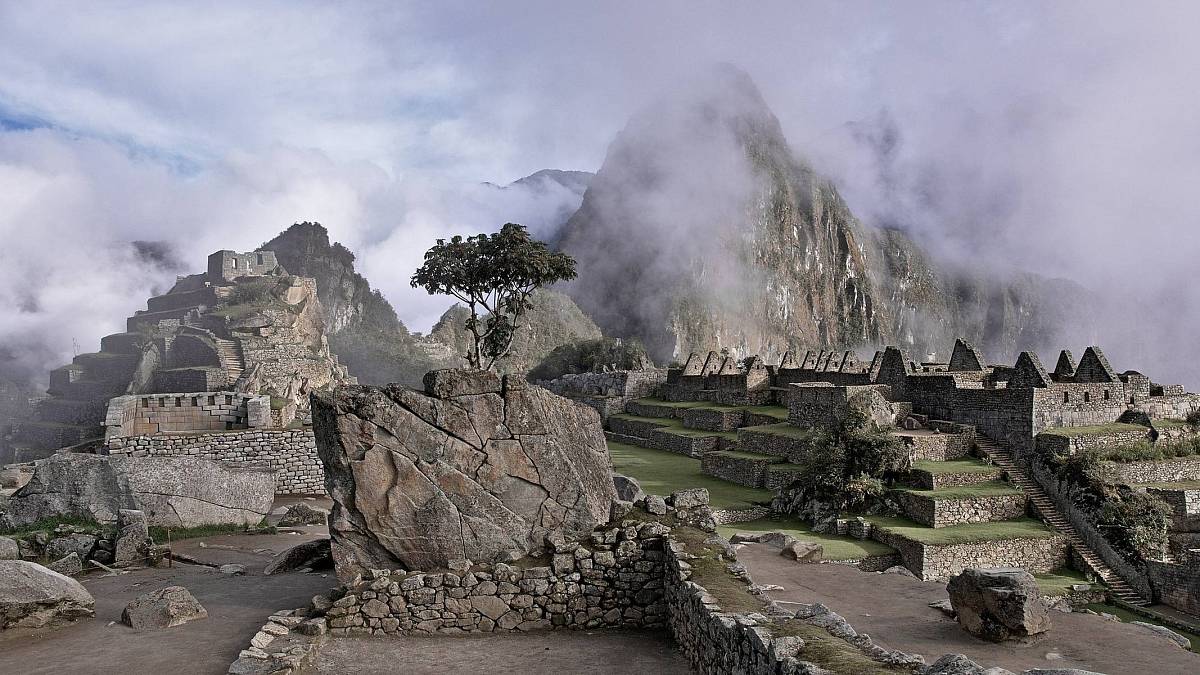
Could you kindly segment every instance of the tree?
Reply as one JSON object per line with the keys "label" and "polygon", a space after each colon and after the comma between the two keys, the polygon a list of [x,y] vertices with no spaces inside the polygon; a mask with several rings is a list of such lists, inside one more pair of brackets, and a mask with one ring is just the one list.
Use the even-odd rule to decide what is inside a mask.
{"label": "tree", "polygon": [[490,369],[510,351],[522,315],[531,305],[528,297],[538,288],[558,281],[574,279],[576,275],[574,259],[564,253],[549,251],[543,243],[531,237],[524,226],[507,222],[498,233],[438,240],[425,254],[423,264],[411,278],[412,288],[422,287],[429,293],[450,295],[465,303],[470,312],[466,327],[472,337],[472,345],[464,356],[471,368]]}

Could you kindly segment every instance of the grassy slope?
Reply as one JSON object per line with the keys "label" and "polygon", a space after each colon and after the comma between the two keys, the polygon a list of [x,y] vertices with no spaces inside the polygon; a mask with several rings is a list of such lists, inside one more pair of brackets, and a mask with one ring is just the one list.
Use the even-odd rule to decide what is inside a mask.
{"label": "grassy slope", "polygon": [[920,460],[913,462],[913,469],[924,471],[937,475],[999,472],[998,468],[981,460],[972,458],[944,461]]}
{"label": "grassy slope", "polygon": [[792,438],[801,438],[806,437],[809,431],[792,425],[786,422],[777,424],[743,427],[743,431],[771,434],[784,436]]}
{"label": "grassy slope", "polygon": [[691,488],[708,488],[712,506],[716,509],[747,509],[759,503],[769,503],[774,495],[771,491],[735,485],[713,477],[702,474],[699,460],[673,453],[617,443],[609,441],[608,446],[615,471],[637,479],[646,492],[665,496],[675,491]]}
{"label": "grassy slope", "polygon": [[935,490],[909,489],[901,488],[901,490],[936,500],[949,499],[959,499],[992,496],[1004,496],[1021,494],[1021,490],[1001,481],[990,481],[969,485],[940,488]]}
{"label": "grassy slope", "polygon": [[1048,595],[1057,596],[1068,594],[1072,584],[1092,584],[1082,573],[1072,569],[1060,568],[1053,572],[1034,575],[1041,593]]}
{"label": "grassy slope", "polygon": [[792,535],[797,539],[821,544],[824,549],[824,558],[830,560],[856,560],[869,556],[893,554],[895,549],[873,540],[860,540],[850,537],[812,532],[807,523],[796,519],[778,517],[718,526],[718,532],[727,538],[738,532],[766,532],[777,531]]}

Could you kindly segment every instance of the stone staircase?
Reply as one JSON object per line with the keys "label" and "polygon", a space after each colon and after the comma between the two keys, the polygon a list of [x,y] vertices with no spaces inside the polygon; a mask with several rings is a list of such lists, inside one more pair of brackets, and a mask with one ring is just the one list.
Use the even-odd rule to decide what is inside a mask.
{"label": "stone staircase", "polygon": [[1036,513],[1053,529],[1064,535],[1073,549],[1109,588],[1112,596],[1130,605],[1145,606],[1149,604],[1147,600],[1105,563],[1103,559],[1088,546],[1082,537],[1041,486],[1021,467],[1017,464],[1010,451],[984,436],[976,436],[976,445],[987,457],[1007,474],[1010,482],[1026,493]]}
{"label": "stone staircase", "polygon": [[216,338],[216,346],[221,366],[228,375],[228,381],[230,385],[236,382],[245,369],[245,365],[240,343],[235,340]]}

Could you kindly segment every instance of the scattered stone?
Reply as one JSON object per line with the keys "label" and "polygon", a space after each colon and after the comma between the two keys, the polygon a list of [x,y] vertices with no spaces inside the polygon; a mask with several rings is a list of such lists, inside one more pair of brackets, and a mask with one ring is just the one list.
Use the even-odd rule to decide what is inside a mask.
{"label": "scattered stone", "polygon": [[15,560],[20,559],[20,548],[16,540],[8,537],[0,537],[0,560]]}
{"label": "scattered stone", "polygon": [[692,509],[701,506],[706,506],[710,504],[710,496],[707,488],[693,488],[674,492],[671,497],[672,500],[671,505],[677,510]]}
{"label": "scattered stone", "polygon": [[636,479],[620,474],[613,473],[613,480],[616,491],[616,496],[618,500],[634,503],[643,498],[645,494],[639,483]]}
{"label": "scattered stone", "polygon": [[300,502],[287,507],[278,523],[279,526],[288,527],[306,525],[322,525],[326,524],[329,511]]}
{"label": "scattered stone", "polygon": [[1023,670],[1022,675],[1103,675],[1105,674],[1080,669],[1068,668],[1060,668],[1040,669]]}
{"label": "scattered stone", "polygon": [[219,572],[226,575],[235,576],[244,575],[246,569],[244,565],[240,564],[227,564],[219,566]]}
{"label": "scattered stone", "polygon": [[568,539],[579,541],[608,520],[616,493],[602,427],[597,412],[512,376],[501,380],[494,372],[440,369],[425,376],[425,394],[397,385],[388,387],[344,386],[329,394],[315,393],[312,403],[314,430],[334,505],[329,524],[339,577],[347,578],[371,568],[442,569],[453,559],[493,562],[523,557],[541,548],[546,530],[561,530]]}
{"label": "scattered stone", "polygon": [[10,497],[6,519],[11,526],[27,525],[49,517],[72,516],[108,523],[116,521],[120,510],[133,508],[144,511],[149,525],[173,527],[192,527],[209,524],[255,525],[267,515],[274,497],[274,471],[188,456],[157,457],[107,456],[76,453],[55,454],[38,462],[32,479]]}
{"label": "scattered stone", "polygon": [[775,591],[780,591],[784,590],[784,587],[773,584],[754,584],[749,587],[750,592],[753,593],[758,594]]}
{"label": "scattered stone", "polygon": [[667,506],[664,498],[657,495],[646,495],[644,502],[644,507],[647,512],[653,515],[665,515],[667,512]]}
{"label": "scattered stone", "polygon": [[1163,626],[1139,621],[1134,621],[1130,624],[1141,626],[1157,634],[1170,640],[1186,650],[1191,649],[1191,643],[1187,638],[1176,632]]}
{"label": "scattered stone", "polygon": [[83,564],[79,554],[75,552],[71,553],[48,565],[47,568],[57,573],[72,577],[79,575],[83,572]]}
{"label": "scattered stone", "polygon": [[122,613],[122,622],[136,630],[143,631],[160,630],[180,625],[194,620],[203,619],[208,616],[207,612],[187,589],[181,586],[170,586],[140,596],[129,602]]}
{"label": "scattered stone", "polygon": [[263,570],[263,574],[268,575],[284,573],[304,568],[317,569],[329,569],[333,564],[331,549],[331,539],[322,538],[293,546],[277,555]]}
{"label": "scattered stone", "polygon": [[781,549],[780,555],[786,558],[794,560],[801,563],[815,563],[820,562],[823,558],[823,546],[814,542],[796,541]]}
{"label": "scattered stone", "polygon": [[0,564],[0,629],[19,627],[40,627],[65,623],[79,618],[94,616],[94,598],[78,581],[32,562],[17,560],[2,560]]}
{"label": "scattered stone", "polygon": [[296,628],[297,632],[307,636],[317,636],[324,635],[327,631],[327,621],[323,618],[319,617],[305,620],[300,623]]}
{"label": "scattered stone", "polygon": [[68,556],[73,553],[80,559],[84,559],[88,557],[96,545],[97,537],[86,534],[69,534],[71,535],[51,539],[45,549],[45,555],[50,558],[60,558]]}
{"label": "scattered stone", "polygon": [[472,560],[462,559],[456,559],[448,562],[447,565],[447,569],[460,574],[463,574],[469,571],[473,565]]}
{"label": "scattered stone", "polygon": [[919,580],[919,577],[902,565],[895,565],[884,570],[881,574],[892,574],[909,577],[910,578]]}
{"label": "scattered stone", "polygon": [[731,536],[729,540],[731,544],[755,543],[759,543],[765,534],[760,532],[737,532]]}
{"label": "scattered stone", "polygon": [[1017,568],[996,568],[988,569],[970,568],[951,578],[947,586],[951,604],[956,612],[958,622],[971,634],[995,642],[1026,637],[1046,631],[1050,626],[1050,618],[1033,576],[1027,571]]}
{"label": "scattered stone", "polygon": [[611,505],[609,522],[618,522],[632,512],[634,505],[631,501],[614,500]]}
{"label": "scattered stone", "polygon": [[939,601],[928,603],[929,607],[936,609],[952,619],[956,618],[957,614],[952,605],[950,599],[945,599]]}
{"label": "scattered stone", "polygon": [[762,534],[757,542],[772,547],[786,548],[797,542],[794,536],[781,532],[770,532]]}
{"label": "scattered stone", "polygon": [[981,666],[963,654],[945,654],[923,671],[923,675],[982,675],[984,670]]}
{"label": "scattered stone", "polygon": [[149,535],[148,524],[144,513],[138,510],[120,509],[118,515],[118,535],[114,546],[113,565],[119,567],[145,563],[148,557],[150,548],[153,543]]}

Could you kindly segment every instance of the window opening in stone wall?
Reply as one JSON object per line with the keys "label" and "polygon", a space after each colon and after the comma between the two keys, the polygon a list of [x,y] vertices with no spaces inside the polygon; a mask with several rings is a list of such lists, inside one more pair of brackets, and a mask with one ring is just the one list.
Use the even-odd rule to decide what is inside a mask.
{"label": "window opening in stone wall", "polygon": [[1110,400],[1110,391],[1108,390],[1104,390],[1103,393],[1103,399],[1106,401]]}
{"label": "window opening in stone wall", "polygon": [[1064,392],[1063,395],[1063,402],[1066,403],[1070,403],[1070,397],[1069,392]]}
{"label": "window opening in stone wall", "polygon": [[1084,392],[1083,397],[1083,402],[1086,403],[1090,402],[1090,392]]}

